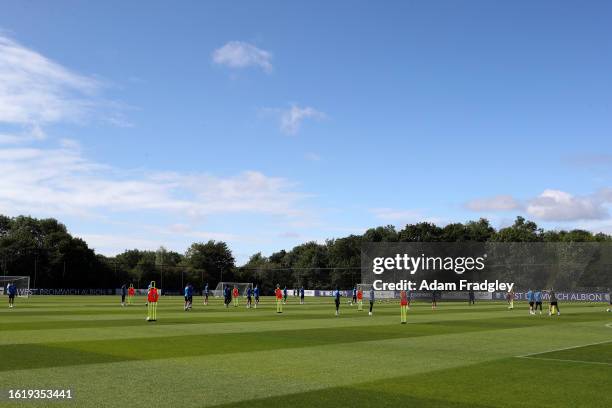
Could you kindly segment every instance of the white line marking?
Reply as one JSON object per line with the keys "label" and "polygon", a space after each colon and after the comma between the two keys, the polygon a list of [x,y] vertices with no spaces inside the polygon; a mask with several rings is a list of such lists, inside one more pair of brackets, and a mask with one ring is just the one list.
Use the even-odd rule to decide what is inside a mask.
{"label": "white line marking", "polygon": [[536,360],[552,361],[569,362],[580,363],[589,364],[608,365],[612,365],[612,363],[602,362],[589,361],[577,360],[561,359],[551,358],[529,357],[531,356],[518,356],[517,358],[531,359]]}
{"label": "white line marking", "polygon": [[564,348],[556,349],[545,351],[533,353],[517,356],[515,357],[525,358],[523,357],[528,357],[536,355],[549,353],[554,352],[567,350],[585,347],[596,345],[598,345],[612,342],[612,340],[608,340],[606,341],[605,341],[594,343],[587,344],[568,347]]}
{"label": "white line marking", "polygon": [[612,322],[605,325],[605,326],[609,328],[612,328]]}

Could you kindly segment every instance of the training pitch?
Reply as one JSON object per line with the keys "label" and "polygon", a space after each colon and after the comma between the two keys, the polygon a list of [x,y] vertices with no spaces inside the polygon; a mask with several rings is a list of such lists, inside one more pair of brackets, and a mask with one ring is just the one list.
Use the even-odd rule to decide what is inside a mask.
{"label": "training pitch", "polygon": [[[604,304],[560,303],[562,316],[528,315],[526,303],[517,302],[511,312],[504,303],[482,302],[470,307],[464,302],[441,302],[434,312],[428,303],[412,304],[407,325],[401,325],[398,303],[375,304],[373,317],[368,316],[366,301],[362,312],[342,301],[340,317],[335,317],[332,298],[307,298],[304,306],[291,297],[282,314],[276,314],[272,298],[265,298],[257,309],[233,308],[225,309],[218,298],[203,307],[201,298],[194,298],[193,311],[184,312],[182,297],[161,297],[157,322],[145,322],[146,310],[143,297],[137,297],[135,305],[121,308],[118,297],[44,296],[16,300],[16,308],[8,309],[4,301],[0,314],[0,406],[64,407],[202,407],[211,406],[244,407],[460,407],[612,407],[612,313],[606,313]],[[71,401],[8,401],[7,394],[10,389],[72,389]]]}

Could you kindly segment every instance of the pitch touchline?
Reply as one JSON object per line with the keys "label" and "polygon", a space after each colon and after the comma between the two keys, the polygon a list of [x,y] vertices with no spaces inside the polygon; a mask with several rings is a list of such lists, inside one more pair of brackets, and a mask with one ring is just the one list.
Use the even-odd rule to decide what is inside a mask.
{"label": "pitch touchline", "polygon": [[608,343],[612,342],[612,340],[609,340],[600,342],[581,345],[574,346],[563,348],[550,350],[539,352],[533,353],[517,356],[515,357],[523,358],[541,354],[567,350],[596,345]]}
{"label": "pitch touchline", "polygon": [[550,361],[570,362],[587,364],[608,365],[612,365],[612,363],[588,361],[578,360],[561,359],[553,358],[534,357],[526,356],[517,356],[517,358],[532,359]]}
{"label": "pitch touchline", "polygon": [[609,328],[612,328],[612,322],[605,325],[605,326]]}

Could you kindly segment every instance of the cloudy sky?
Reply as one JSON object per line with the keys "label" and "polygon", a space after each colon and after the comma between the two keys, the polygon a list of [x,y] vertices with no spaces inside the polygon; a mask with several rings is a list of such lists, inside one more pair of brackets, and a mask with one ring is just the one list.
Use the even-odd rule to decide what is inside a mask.
{"label": "cloudy sky", "polygon": [[605,1],[540,1],[492,2],[486,1],[388,2],[381,8],[374,2],[343,1],[301,2],[155,2],[2,1],[0,16],[0,214],[58,218],[102,254],[113,254],[128,248],[155,248],[162,244],[181,253],[192,241],[228,240],[240,262],[259,250],[265,254],[303,242],[363,232],[366,227],[422,221],[444,223],[488,217],[496,227],[509,225],[516,215],[523,215],[548,228],[581,228],[612,233],[612,3]]}

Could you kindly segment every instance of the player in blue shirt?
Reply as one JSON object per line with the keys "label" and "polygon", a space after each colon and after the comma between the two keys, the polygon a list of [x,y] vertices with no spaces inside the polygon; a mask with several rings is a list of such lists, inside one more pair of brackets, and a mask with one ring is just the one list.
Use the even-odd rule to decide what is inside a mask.
{"label": "player in blue shirt", "polygon": [[251,308],[252,302],[252,295],[253,289],[250,287],[248,287],[247,290],[247,301],[246,306],[247,308]]}
{"label": "player in blue shirt", "polygon": [[192,285],[188,283],[185,288],[184,291],[184,295],[185,303],[184,310],[187,311],[187,310],[191,310],[192,307],[193,289]]}
{"label": "player in blue shirt", "polygon": [[208,305],[209,290],[209,286],[208,283],[206,283],[203,291],[204,299],[204,305]]}
{"label": "player in blue shirt", "polygon": [[370,303],[369,316],[372,316],[373,311],[373,307],[375,300],[375,294],[374,289],[372,286],[369,292],[369,301]]}
{"label": "player in blue shirt", "polygon": [[286,285],[283,290],[283,304],[286,304],[288,295],[287,289]]}
{"label": "player in blue shirt", "polygon": [[16,295],[17,289],[16,285],[13,283],[9,283],[6,288],[9,299],[9,308],[14,308],[14,300]]}
{"label": "player in blue shirt", "polygon": [[332,296],[334,297],[335,305],[335,315],[338,316],[339,316],[339,312],[340,300],[341,294],[339,290],[339,287],[335,287],[337,288],[332,292]]}
{"label": "player in blue shirt", "polygon": [[255,305],[254,307],[257,308],[257,306],[259,303],[259,299],[260,291],[258,287],[258,285],[256,285],[254,289]]}
{"label": "player in blue shirt", "polygon": [[224,285],[224,299],[225,307],[228,308],[229,308],[229,304],[231,303],[231,291],[228,285]]}
{"label": "player in blue shirt", "polygon": [[352,300],[351,305],[357,303],[357,289],[355,286],[352,290]]}
{"label": "player in blue shirt", "polygon": [[534,305],[534,294],[532,290],[530,288],[526,294],[526,298],[529,303],[529,311],[530,315],[531,315],[535,314],[534,309],[533,311]]}
{"label": "player in blue shirt", "polygon": [[121,287],[121,306],[124,307],[125,305],[125,301],[127,293],[127,285],[125,284],[124,283]]}
{"label": "player in blue shirt", "polygon": [[539,290],[538,290],[533,294],[533,298],[535,303],[535,307],[533,311],[533,314],[539,309],[540,316],[542,313],[542,292]]}
{"label": "player in blue shirt", "polygon": [[300,304],[304,304],[304,300],[305,292],[304,287],[302,286],[299,291],[300,293]]}

